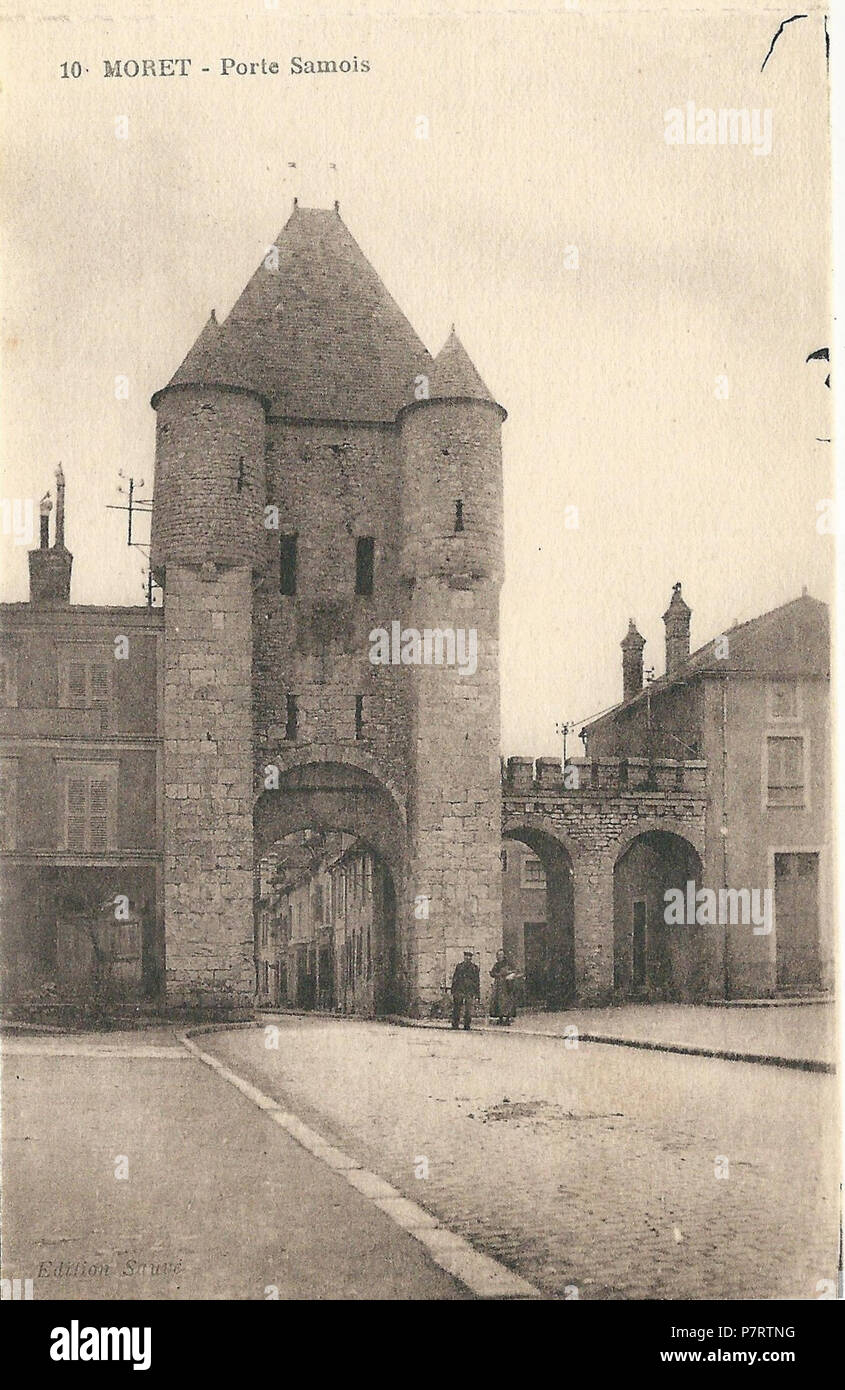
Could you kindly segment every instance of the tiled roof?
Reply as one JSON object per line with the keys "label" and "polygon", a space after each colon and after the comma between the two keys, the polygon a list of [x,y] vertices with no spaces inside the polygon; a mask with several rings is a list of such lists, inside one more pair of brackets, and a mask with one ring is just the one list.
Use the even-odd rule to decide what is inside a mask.
{"label": "tiled roof", "polygon": [[755,618],[726,630],[728,655],[720,658],[715,651],[716,637],[693,653],[677,674],[681,678],[703,670],[751,671],[758,674],[793,676],[828,676],[830,672],[830,646],[829,613],[827,605],[806,593]]}
{"label": "tiled roof", "polygon": [[267,254],[222,325],[211,319],[168,385],[201,383],[246,386],[268,399],[275,416],[393,422],[409,381],[419,372],[431,373],[431,357],[343,223],[337,211],[296,207],[276,242],[277,258]]}

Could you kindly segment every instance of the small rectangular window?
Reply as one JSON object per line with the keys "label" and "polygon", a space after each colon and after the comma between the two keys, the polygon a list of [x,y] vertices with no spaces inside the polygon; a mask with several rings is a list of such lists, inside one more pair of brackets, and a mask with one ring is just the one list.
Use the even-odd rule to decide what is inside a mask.
{"label": "small rectangular window", "polygon": [[522,862],[522,887],[546,887],[545,867],[540,859],[532,855],[526,855]]}
{"label": "small rectangular window", "polygon": [[455,506],[455,520],[454,529],[456,533],[464,530],[463,505],[462,499],[457,499]]}
{"label": "small rectangular window", "polygon": [[291,741],[296,740],[297,736],[298,710],[297,712],[297,699],[295,695],[289,694],[286,697],[286,729],[285,736],[286,740]]}
{"label": "small rectangular window", "polygon": [[355,593],[361,595],[372,595],[373,591],[374,567],[374,537],[359,537],[356,542],[356,572]]}
{"label": "small rectangular window", "polygon": [[280,593],[285,596],[294,596],[297,591],[297,549],[298,535],[294,533],[280,535]]}
{"label": "small rectangular window", "polygon": [[782,680],[771,683],[769,687],[769,711],[771,719],[784,720],[796,720],[799,716],[799,693],[797,680]]}
{"label": "small rectangular window", "polygon": [[355,714],[355,734],[356,740],[360,740],[363,736],[363,695],[356,695]]}
{"label": "small rectangular window", "polygon": [[804,737],[777,737],[767,738],[767,805],[772,806],[803,806],[805,801],[804,770]]}

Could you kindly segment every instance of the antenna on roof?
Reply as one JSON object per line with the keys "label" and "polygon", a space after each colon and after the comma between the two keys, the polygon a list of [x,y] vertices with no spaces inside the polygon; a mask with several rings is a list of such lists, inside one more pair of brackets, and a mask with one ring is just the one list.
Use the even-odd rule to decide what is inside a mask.
{"label": "antenna on roof", "polygon": [[[133,519],[136,514],[150,514],[152,510],[152,498],[137,497],[136,488],[142,489],[145,485],[144,479],[136,480],[132,477],[127,477],[120,468],[117,475],[123,482],[117,486],[117,492],[127,498],[128,505],[118,504],[106,504],[107,509],[123,511],[127,513],[128,528],[127,535],[127,546],[139,549],[149,555],[150,548],[148,543],[139,542],[133,539]],[[148,607],[154,607],[153,589],[162,587],[153,579],[151,567],[148,566],[144,586],[147,596]],[[127,483],[128,487],[124,488],[123,483]]]}

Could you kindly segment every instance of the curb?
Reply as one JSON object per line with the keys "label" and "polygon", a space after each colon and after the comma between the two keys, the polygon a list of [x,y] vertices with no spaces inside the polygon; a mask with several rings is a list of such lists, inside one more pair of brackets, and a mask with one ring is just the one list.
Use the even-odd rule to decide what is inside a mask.
{"label": "curb", "polygon": [[[769,1054],[746,1053],[732,1050],[624,1038],[617,1036],[578,1032],[578,1041],[656,1051],[798,1070],[813,1073],[836,1074],[836,1064],[810,1058],[800,1058]],[[451,1025],[437,1020],[418,1020],[396,1015],[381,1016],[371,1018],[310,1010],[283,1009],[269,1010],[259,1012],[274,1017],[316,1017],[348,1022],[382,1023],[400,1027],[446,1031]],[[472,1031],[500,1036],[542,1038],[547,1040],[568,1041],[563,1034],[547,1032],[535,1029],[504,1029],[484,1024],[475,1024]]]}
{"label": "curb", "polygon": [[[702,1057],[828,1074],[836,1074],[836,1064],[813,1059],[787,1057],[774,1054],[757,1054],[679,1044],[656,1042],[583,1032],[578,1032],[577,1041]],[[472,1030],[480,1033],[557,1040],[565,1043],[569,1040],[562,1034],[526,1029],[507,1030],[479,1023]],[[433,1022],[424,1022],[392,1016],[383,1021],[402,1027],[445,1030],[449,1025]]]}
{"label": "curb", "polygon": [[[197,1045],[185,1032],[179,1038],[189,1053],[231,1084],[307,1151],[345,1179],[347,1183],[384,1214],[399,1228],[423,1245],[432,1261],[481,1299],[535,1300],[546,1297],[540,1290],[492,1258],[479,1252],[462,1237],[445,1227],[434,1217],[378,1175],[365,1168],[356,1160],[330,1143],[296,1116]],[[222,1031],[217,1026],[196,1031]]]}

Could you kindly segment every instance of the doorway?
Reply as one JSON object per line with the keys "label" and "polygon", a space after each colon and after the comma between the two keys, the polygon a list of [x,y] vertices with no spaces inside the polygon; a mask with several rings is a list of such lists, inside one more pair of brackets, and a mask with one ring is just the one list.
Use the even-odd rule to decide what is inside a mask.
{"label": "doorway", "polygon": [[774,854],[776,949],[776,970],[777,988],[781,990],[811,990],[820,988],[819,931],[819,856],[817,852],[791,852]]}

